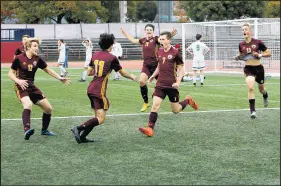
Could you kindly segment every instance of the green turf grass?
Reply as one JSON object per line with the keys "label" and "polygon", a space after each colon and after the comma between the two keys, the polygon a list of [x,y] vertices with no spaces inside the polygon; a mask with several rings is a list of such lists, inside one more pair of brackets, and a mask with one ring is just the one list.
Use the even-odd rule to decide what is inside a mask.
{"label": "green turf grass", "polygon": [[[241,184],[280,185],[280,109],[274,109],[258,110],[263,107],[262,98],[255,85],[257,120],[250,120],[245,80],[242,75],[208,75],[203,87],[192,87],[192,82],[181,83],[180,94],[182,100],[188,94],[192,95],[199,105],[198,113],[188,106],[182,114],[162,113],[171,111],[168,98],[163,102],[155,129],[155,136],[151,138],[144,137],[137,129],[147,123],[149,111],[144,114],[138,114],[142,104],[138,83],[122,79],[118,81],[109,80],[107,95],[110,101],[109,115],[116,115],[107,117],[104,124],[95,128],[89,136],[98,141],[90,144],[77,144],[72,135],[70,128],[88,119],[92,112],[86,91],[90,78],[84,83],[79,83],[81,70],[69,69],[69,76],[72,80],[72,85],[66,86],[39,70],[36,76],[36,84],[48,98],[54,109],[50,129],[58,135],[54,137],[40,136],[41,119],[32,119],[31,126],[35,129],[35,133],[28,142],[23,139],[23,128],[21,120],[2,120],[9,118],[21,118],[22,106],[18,101],[13,89],[13,82],[7,78],[7,69],[1,69],[1,185],[37,185],[41,184],[62,185],[86,184],[91,185],[107,184],[116,185],[134,184],[143,185],[151,184],[212,185]],[[269,95],[269,108],[280,108],[280,78],[271,78],[266,85]],[[38,106],[33,106],[32,118],[40,118],[42,113]],[[85,116],[87,117],[55,118],[59,116]],[[215,110],[234,110],[226,112],[212,112]],[[149,87],[149,99],[153,89]],[[131,115],[118,115],[119,114],[133,114]]]}

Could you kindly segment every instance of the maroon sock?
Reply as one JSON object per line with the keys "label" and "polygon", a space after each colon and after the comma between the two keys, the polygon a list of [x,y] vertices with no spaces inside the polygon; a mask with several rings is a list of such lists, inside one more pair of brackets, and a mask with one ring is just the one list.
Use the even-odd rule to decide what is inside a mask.
{"label": "maroon sock", "polygon": [[182,110],[184,110],[187,105],[189,104],[186,98],[185,100],[184,100],[178,103],[182,106]]}
{"label": "maroon sock", "polygon": [[254,110],[255,112],[255,99],[249,99],[250,109],[251,114]]}
{"label": "maroon sock", "polygon": [[84,138],[85,140],[86,137],[92,130],[95,126],[99,125],[99,122],[97,118],[94,118],[90,119],[83,124],[81,124],[78,128],[79,132],[83,130],[83,131],[80,137],[82,139]]}
{"label": "maroon sock", "polygon": [[24,109],[23,113],[22,114],[22,119],[24,127],[24,131],[26,131],[30,129],[30,120],[31,110],[29,109]]}
{"label": "maroon sock", "polygon": [[50,122],[51,120],[51,114],[49,114],[43,113],[42,120],[42,130],[47,130]]}
{"label": "maroon sock", "polygon": [[149,124],[148,124],[150,128],[154,129],[155,124],[158,116],[158,113],[156,112],[151,112],[149,116]]}

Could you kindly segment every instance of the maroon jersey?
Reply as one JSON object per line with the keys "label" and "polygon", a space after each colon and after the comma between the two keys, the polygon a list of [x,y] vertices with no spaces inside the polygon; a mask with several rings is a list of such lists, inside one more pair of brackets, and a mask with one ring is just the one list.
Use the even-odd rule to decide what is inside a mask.
{"label": "maroon jersey", "polygon": [[107,87],[108,79],[112,70],[118,71],[122,69],[122,68],[119,63],[119,61],[115,56],[111,54],[107,51],[100,51],[95,53],[92,57],[91,61],[89,64],[93,69],[93,71],[95,75],[93,79],[90,83],[88,87],[88,94],[94,95],[96,97],[103,99],[106,97],[106,91]]}
{"label": "maroon jersey", "polygon": [[169,51],[165,52],[163,48],[159,49],[158,54],[158,61],[159,73],[156,85],[156,87],[163,88],[172,88],[172,84],[175,83],[176,83],[177,77],[177,65],[183,65],[182,57],[179,51],[173,47],[171,47]]}
{"label": "maroon jersey", "polygon": [[26,55],[26,53],[24,53],[17,56],[12,63],[11,68],[17,72],[16,74],[17,78],[24,80],[28,80],[29,85],[33,85],[34,84],[34,80],[35,74],[38,68],[43,69],[45,69],[47,66],[46,62],[38,56],[33,56],[30,60]]}
{"label": "maroon jersey", "polygon": [[143,38],[139,39],[139,42],[142,46],[143,54],[144,64],[147,65],[153,66],[157,66],[157,54],[160,44],[158,41],[158,36],[155,36],[150,39]]}
{"label": "maroon jersey", "polygon": [[256,39],[252,38],[250,43],[246,43],[245,41],[240,42],[239,45],[239,51],[243,56],[243,60],[248,61],[246,60],[253,59],[259,59],[251,54],[254,52],[261,53],[261,51],[265,51],[267,48],[261,40]]}
{"label": "maroon jersey", "polygon": [[21,46],[15,51],[15,55],[17,55],[21,54],[25,52],[24,47],[23,45]]}

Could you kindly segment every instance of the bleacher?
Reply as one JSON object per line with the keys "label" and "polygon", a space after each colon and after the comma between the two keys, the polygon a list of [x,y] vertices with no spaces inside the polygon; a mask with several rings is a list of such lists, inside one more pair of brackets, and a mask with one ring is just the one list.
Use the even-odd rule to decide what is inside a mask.
{"label": "bleacher", "polygon": [[[82,44],[83,39],[65,39],[64,41],[69,47],[68,56],[68,60],[71,61],[83,61],[85,60],[86,52],[85,48]],[[142,59],[142,49],[141,45],[132,44],[130,41],[125,38],[117,38],[116,41],[120,43],[123,49],[123,59],[126,60],[137,60]],[[52,39],[48,40],[42,40],[42,42],[40,46],[40,56],[42,56],[45,60],[50,61],[56,61],[58,58],[59,53],[58,52],[57,40],[55,39]],[[98,44],[98,38],[92,38],[91,40],[93,44],[93,53],[100,50],[100,48]],[[181,43],[181,39],[175,39],[171,41],[173,45],[177,43]]]}

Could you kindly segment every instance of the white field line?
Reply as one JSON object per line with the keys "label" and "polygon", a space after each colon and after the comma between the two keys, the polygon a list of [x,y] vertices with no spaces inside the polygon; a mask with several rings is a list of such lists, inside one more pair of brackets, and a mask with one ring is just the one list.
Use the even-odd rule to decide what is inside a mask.
{"label": "white field line", "polygon": [[[245,111],[249,111],[249,109],[235,109],[231,110],[215,110],[203,111],[185,112],[181,112],[177,114],[194,114],[207,113],[211,113],[228,112],[236,112]],[[151,113],[132,113],[128,114],[110,114],[105,116],[108,117],[112,117],[129,116],[135,116],[144,115],[148,115]],[[68,119],[79,118],[83,118],[92,117],[91,115],[89,116],[72,116],[56,117],[52,117],[52,119]],[[262,110],[280,110],[280,108],[258,108],[257,111]],[[15,121],[22,120],[22,118],[16,118],[12,119],[1,119],[1,121]],[[168,115],[173,114],[175,113],[169,112],[161,112],[158,114],[163,115]],[[43,118],[32,118],[30,119],[36,120],[40,120]]]}

